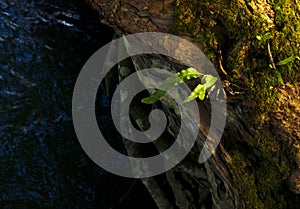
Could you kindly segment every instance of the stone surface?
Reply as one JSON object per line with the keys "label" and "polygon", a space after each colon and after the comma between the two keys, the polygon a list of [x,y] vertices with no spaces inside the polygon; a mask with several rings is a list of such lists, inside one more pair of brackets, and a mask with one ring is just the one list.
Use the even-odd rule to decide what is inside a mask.
{"label": "stone surface", "polygon": [[151,31],[168,31],[172,24],[173,17],[174,13],[175,0],[163,0],[159,1],[155,0],[154,1],[142,0],[86,0],[90,5],[104,17],[104,22],[125,33],[133,33]]}

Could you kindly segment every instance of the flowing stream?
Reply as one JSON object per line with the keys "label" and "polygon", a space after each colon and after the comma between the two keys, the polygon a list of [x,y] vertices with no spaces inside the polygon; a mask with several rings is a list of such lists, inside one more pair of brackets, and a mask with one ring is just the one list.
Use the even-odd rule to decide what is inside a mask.
{"label": "flowing stream", "polygon": [[[0,208],[65,208],[133,208],[137,203],[136,199],[142,198],[149,207],[155,208],[146,190],[136,181],[115,176],[107,173],[92,162],[82,150],[73,129],[71,113],[71,104],[73,88],[78,74],[86,60],[99,48],[104,44],[110,41],[113,31],[107,27],[98,24],[99,17],[81,4],[76,1],[58,0],[43,1],[31,0],[0,0],[0,170]],[[112,125],[108,115],[109,111],[109,104],[104,92],[101,97],[101,128],[108,128]]]}

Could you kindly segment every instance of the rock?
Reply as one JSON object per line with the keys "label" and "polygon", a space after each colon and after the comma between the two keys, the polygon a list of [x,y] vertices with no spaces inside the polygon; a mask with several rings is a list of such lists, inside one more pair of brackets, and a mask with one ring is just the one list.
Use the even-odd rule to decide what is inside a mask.
{"label": "rock", "polygon": [[86,0],[89,4],[105,18],[105,23],[109,23],[109,25],[114,27],[115,29],[120,30],[125,33],[133,33],[151,31],[158,31],[165,32],[169,30],[172,24],[174,12],[175,0],[164,0],[160,1],[156,0],[148,1],[150,0]]}

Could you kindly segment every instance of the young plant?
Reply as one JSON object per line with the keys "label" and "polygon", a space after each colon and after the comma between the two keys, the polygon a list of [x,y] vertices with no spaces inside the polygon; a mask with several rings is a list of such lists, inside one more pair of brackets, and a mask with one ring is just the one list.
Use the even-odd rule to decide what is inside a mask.
{"label": "young plant", "polygon": [[263,42],[269,41],[268,40],[273,38],[270,33],[271,32],[269,32],[265,33],[265,34],[261,36],[259,35],[255,37],[257,38],[259,42],[258,43],[259,47]]}
{"label": "young plant", "polygon": [[184,101],[184,103],[191,101],[194,99],[198,98],[202,101],[205,97],[205,94],[207,89],[214,85],[217,80],[217,78],[211,75],[206,75],[199,72],[196,69],[192,68],[188,68],[186,69],[176,73],[175,75],[169,78],[159,86],[158,90],[156,90],[153,94],[148,97],[142,99],[141,101],[146,104],[152,104],[156,103],[159,99],[165,95],[168,90],[177,85],[184,82],[184,81],[189,80],[195,78],[201,78],[201,83],[197,85],[197,86],[192,92],[189,97],[187,97]]}
{"label": "young plant", "polygon": [[284,85],[284,82],[281,75],[280,71],[278,71],[276,66],[280,66],[285,65],[290,62],[295,60],[296,59],[300,60],[300,57],[296,56],[292,56],[287,58],[283,60],[282,60],[276,64],[274,62],[270,47],[268,40],[273,38],[270,33],[269,31],[262,36],[256,36],[259,42],[258,43],[259,47],[263,42],[267,42],[268,52],[269,57],[271,62],[271,64],[269,64],[269,67],[274,70],[273,71],[277,78],[278,82],[282,85]]}
{"label": "young plant", "polygon": [[285,65],[290,62],[295,60],[296,59],[300,60],[300,57],[296,56],[291,56],[281,61],[276,64],[278,66]]}

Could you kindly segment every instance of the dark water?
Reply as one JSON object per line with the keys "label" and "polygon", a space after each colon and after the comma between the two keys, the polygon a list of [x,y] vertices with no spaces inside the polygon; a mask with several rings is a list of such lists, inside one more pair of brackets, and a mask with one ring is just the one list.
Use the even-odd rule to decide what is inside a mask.
{"label": "dark water", "polygon": [[[112,30],[97,23],[98,17],[81,4],[73,1],[60,1],[0,0],[0,170],[0,208],[111,208],[154,208],[144,188],[133,180],[115,176],[107,173],[93,163],[82,150],[75,135],[73,128],[71,114],[71,105],[72,93],[76,78],[81,68],[88,57],[105,43],[109,42],[112,36]],[[111,126],[108,114],[109,110],[105,93],[101,98],[103,112],[101,116],[103,128]],[[137,202],[144,197],[144,206]]]}

